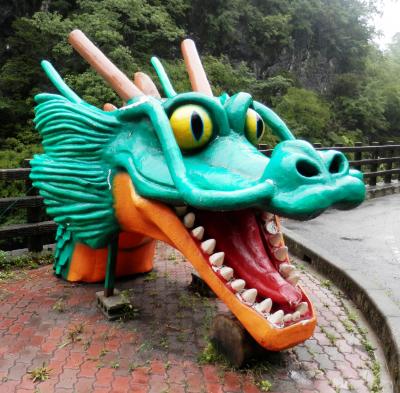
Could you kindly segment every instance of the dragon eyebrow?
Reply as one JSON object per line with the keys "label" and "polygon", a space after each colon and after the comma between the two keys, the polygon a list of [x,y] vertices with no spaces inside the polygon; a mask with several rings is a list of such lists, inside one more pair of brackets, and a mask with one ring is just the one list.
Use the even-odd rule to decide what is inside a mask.
{"label": "dragon eyebrow", "polygon": [[202,93],[212,97],[213,94],[199,55],[195,44],[193,40],[189,39],[184,39],[186,40],[182,41],[181,48],[184,59],[193,91]]}
{"label": "dragon eyebrow", "polygon": [[165,94],[167,98],[171,98],[176,96],[177,94],[173,87],[163,66],[159,59],[157,57],[153,56],[151,59],[151,63],[156,72],[161,84]]}

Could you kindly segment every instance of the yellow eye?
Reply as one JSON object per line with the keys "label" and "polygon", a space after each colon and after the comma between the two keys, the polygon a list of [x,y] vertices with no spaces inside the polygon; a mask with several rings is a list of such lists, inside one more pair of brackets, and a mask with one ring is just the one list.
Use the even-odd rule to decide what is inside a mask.
{"label": "yellow eye", "polygon": [[265,125],[263,120],[257,112],[252,109],[248,109],[246,116],[245,129],[245,134],[249,141],[256,146],[262,137],[265,130]]}
{"label": "yellow eye", "polygon": [[213,128],[212,122],[210,117],[206,110],[204,110],[201,106],[195,105],[185,105],[176,109],[172,114],[170,118],[170,123],[176,139],[180,148],[184,150],[192,150],[203,146],[211,139]]}

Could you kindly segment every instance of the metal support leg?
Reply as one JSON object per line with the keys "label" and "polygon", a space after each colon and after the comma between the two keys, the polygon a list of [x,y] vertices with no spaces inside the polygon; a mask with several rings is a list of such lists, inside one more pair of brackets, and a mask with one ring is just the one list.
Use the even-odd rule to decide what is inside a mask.
{"label": "metal support leg", "polygon": [[116,270],[117,255],[118,247],[118,241],[119,235],[118,237],[118,233],[111,241],[108,246],[108,254],[106,272],[104,288],[104,297],[109,297],[114,295],[115,278]]}

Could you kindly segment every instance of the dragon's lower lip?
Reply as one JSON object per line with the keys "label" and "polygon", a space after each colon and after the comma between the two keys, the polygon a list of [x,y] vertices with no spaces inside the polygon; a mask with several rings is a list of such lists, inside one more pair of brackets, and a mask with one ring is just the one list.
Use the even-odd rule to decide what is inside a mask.
{"label": "dragon's lower lip", "polygon": [[[295,288],[282,279],[281,280],[292,288],[294,293],[299,295],[292,304],[279,304],[279,297],[266,298],[261,285],[249,287],[248,283],[260,281],[263,277],[252,277],[251,271],[247,272],[240,276],[240,267],[234,269],[227,264],[234,266],[233,258],[235,254],[228,242],[218,247],[218,239],[209,238],[210,224],[206,224],[207,212],[185,212],[178,208],[178,214],[165,204],[140,197],[135,191],[129,175],[122,173],[116,176],[113,183],[115,202],[115,211],[122,230],[130,232],[137,232],[165,242],[177,249],[188,259],[201,276],[215,293],[228,307],[242,323],[246,329],[261,345],[270,350],[281,350],[295,345],[310,337],[315,327],[316,320],[312,306],[307,297],[299,286]],[[277,277],[280,264],[288,261],[271,258],[269,269],[273,277]],[[277,246],[266,247],[269,253],[281,249],[286,250],[282,242]],[[257,217],[262,226],[271,225],[271,216],[265,216],[266,222]],[[204,219],[205,229],[195,223],[197,213],[199,222]],[[271,241],[270,234],[260,231],[260,238],[265,235],[267,241]],[[266,268],[268,264],[264,261],[258,268]],[[226,247],[226,252],[222,251],[222,247]]]}

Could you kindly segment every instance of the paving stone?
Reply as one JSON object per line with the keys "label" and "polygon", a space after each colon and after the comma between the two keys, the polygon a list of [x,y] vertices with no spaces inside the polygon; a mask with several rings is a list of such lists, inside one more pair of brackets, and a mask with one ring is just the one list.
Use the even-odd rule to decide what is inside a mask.
{"label": "paving stone", "polygon": [[[291,350],[269,357],[265,367],[255,373],[252,366],[245,370],[230,370],[219,364],[199,364],[198,358],[207,343],[204,337],[208,334],[207,322],[219,310],[226,312],[227,307],[216,298],[202,298],[188,291],[192,269],[177,252],[159,243],[155,260],[156,279],[146,280],[144,275],[117,282],[118,289],[131,291],[133,304],[140,309],[135,319],[123,323],[107,321],[96,308],[95,292],[103,290],[101,284],[74,284],[65,282],[54,277],[50,266],[31,271],[29,280],[0,284],[0,291],[7,290],[11,295],[0,306],[0,393],[32,391],[33,383],[26,372],[44,364],[50,369],[49,380],[35,384],[42,393],[53,392],[96,393],[161,393],[164,389],[170,393],[193,393],[206,391],[210,393],[261,393],[258,382],[265,380],[272,381],[271,393],[330,393],[335,386],[343,393],[351,385],[358,392],[368,391],[366,383],[371,381],[368,357],[357,334],[345,330],[340,319],[347,319],[338,298],[329,289],[321,287],[319,279],[304,271],[302,283],[318,309],[319,323],[313,338]],[[68,308],[62,314],[53,310],[54,301],[64,298]],[[85,325],[75,342],[69,340],[68,333],[81,323]],[[328,338],[326,332],[334,334],[337,338],[333,344]]]}

